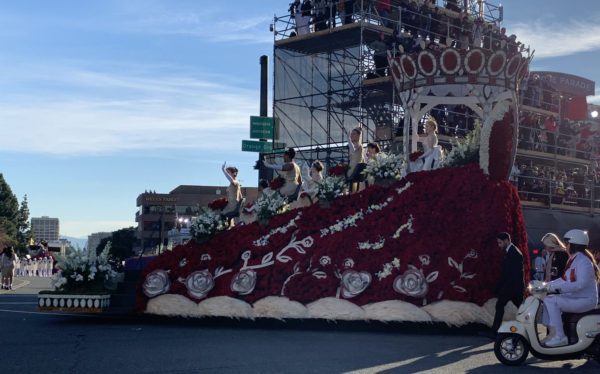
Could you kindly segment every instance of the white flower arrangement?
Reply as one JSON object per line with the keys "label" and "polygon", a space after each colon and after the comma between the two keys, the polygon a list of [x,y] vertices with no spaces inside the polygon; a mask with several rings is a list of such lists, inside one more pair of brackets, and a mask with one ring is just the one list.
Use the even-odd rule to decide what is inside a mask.
{"label": "white flower arrangement", "polygon": [[380,152],[371,160],[368,161],[363,173],[376,179],[393,179],[400,180],[403,167],[404,167],[404,160],[403,156],[390,153]]}
{"label": "white flower arrangement", "polygon": [[480,120],[474,120],[474,128],[465,138],[455,139],[452,140],[452,149],[443,160],[440,166],[445,168],[449,167],[465,165],[469,163],[479,162],[479,152],[482,126]]}
{"label": "white flower arrangement", "polygon": [[286,198],[280,195],[278,191],[274,191],[269,193],[265,193],[264,190],[262,196],[257,199],[255,211],[259,220],[268,220],[274,216],[285,212],[289,210],[289,206]]}
{"label": "white flower arrangement", "polygon": [[194,238],[199,239],[214,236],[218,231],[222,231],[226,229],[226,227],[219,213],[207,207],[202,207],[198,216],[192,217],[189,223],[191,233]]}
{"label": "white flower arrangement", "polygon": [[64,256],[60,255],[56,255],[56,267],[60,269],[51,282],[58,292],[65,293],[90,294],[115,289],[114,280],[117,274],[113,269],[109,261],[109,254],[111,246],[110,240],[102,251],[100,255],[96,255],[96,248],[84,250],[75,250]]}
{"label": "white flower arrangement", "polygon": [[322,200],[331,201],[343,195],[347,192],[347,186],[345,181],[344,176],[324,176],[321,180],[317,182],[317,199]]}

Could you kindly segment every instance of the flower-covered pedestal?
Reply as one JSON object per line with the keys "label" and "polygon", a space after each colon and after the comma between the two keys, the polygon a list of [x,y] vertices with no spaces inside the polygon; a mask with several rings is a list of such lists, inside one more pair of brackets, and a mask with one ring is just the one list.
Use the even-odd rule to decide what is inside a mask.
{"label": "flower-covered pedestal", "polygon": [[388,188],[395,184],[398,181],[394,178],[375,178],[374,180],[374,184],[381,187],[386,188]]}
{"label": "flower-covered pedestal", "polygon": [[43,311],[55,311],[78,312],[92,312],[96,313],[105,311],[110,305],[110,294],[96,295],[80,295],[46,294],[38,294],[38,310]]}
{"label": "flower-covered pedestal", "polygon": [[116,279],[118,275],[109,262],[111,243],[109,242],[98,256],[95,249],[71,251],[67,256],[56,255],[57,261],[56,267],[60,269],[52,280],[53,291],[43,291],[38,294],[38,310],[45,311],[90,312],[101,312],[110,306],[110,291],[117,289]]}
{"label": "flower-covered pedestal", "polygon": [[329,209],[331,206],[331,201],[329,200],[319,200],[319,206],[324,209]]}

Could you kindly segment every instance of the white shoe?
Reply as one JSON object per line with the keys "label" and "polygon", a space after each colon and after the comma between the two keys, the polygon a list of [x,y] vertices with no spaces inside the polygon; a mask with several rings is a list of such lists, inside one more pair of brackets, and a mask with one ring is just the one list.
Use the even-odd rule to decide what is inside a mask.
{"label": "white shoe", "polygon": [[562,337],[556,336],[546,343],[546,346],[551,347],[557,347],[564,346],[568,345],[568,338],[565,336]]}

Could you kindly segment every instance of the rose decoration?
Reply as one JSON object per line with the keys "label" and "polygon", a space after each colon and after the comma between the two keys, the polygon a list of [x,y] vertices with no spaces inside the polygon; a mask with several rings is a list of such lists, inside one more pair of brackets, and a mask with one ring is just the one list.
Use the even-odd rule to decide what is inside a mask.
{"label": "rose decoration", "polygon": [[156,269],[147,275],[144,282],[142,286],[143,293],[150,298],[163,294],[169,291],[170,285],[169,274],[164,270],[160,269]]}
{"label": "rose decoration", "polygon": [[213,278],[211,274],[208,270],[203,270],[201,271],[196,271],[192,273],[186,278],[185,283],[187,288],[188,294],[198,299],[202,299],[211,291],[214,286],[214,282]]}
{"label": "rose decoration", "polygon": [[319,261],[319,263],[323,266],[325,266],[331,264],[331,258],[328,256],[322,256]]}
{"label": "rose decoration", "polygon": [[396,292],[409,296],[414,297],[422,297],[426,295],[428,291],[428,284],[422,271],[415,269],[411,268],[395,279],[393,283],[393,287]]}
{"label": "rose decoration", "polygon": [[351,258],[346,258],[344,261],[344,268],[353,268],[355,264],[354,260]]}
{"label": "rose decoration", "polygon": [[363,292],[370,284],[372,279],[371,275],[367,272],[358,272],[354,270],[347,270],[342,274],[341,281],[341,286],[342,296],[346,298],[351,298],[356,296]]}
{"label": "rose decoration", "polygon": [[231,290],[236,293],[240,295],[247,295],[253,292],[256,285],[256,280],[257,276],[255,271],[251,269],[243,269],[238,273],[234,276],[231,282]]}

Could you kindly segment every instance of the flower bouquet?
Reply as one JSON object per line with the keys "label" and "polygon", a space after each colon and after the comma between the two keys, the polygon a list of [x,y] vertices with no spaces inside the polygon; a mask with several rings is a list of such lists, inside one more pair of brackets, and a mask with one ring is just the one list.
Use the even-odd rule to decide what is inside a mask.
{"label": "flower bouquet", "polygon": [[322,180],[317,182],[317,198],[321,201],[328,201],[330,202],[339,197],[343,195],[347,192],[347,187],[343,174],[338,176],[325,176]]}
{"label": "flower bouquet", "polygon": [[79,250],[75,250],[64,256],[56,254],[56,266],[59,270],[51,282],[52,286],[56,289],[54,293],[65,294],[80,294],[84,295],[95,294],[108,294],[110,290],[116,289],[116,284],[115,279],[117,274],[109,263],[109,254],[112,242],[108,242],[101,253],[98,256],[95,249]]}
{"label": "flower bouquet", "polygon": [[444,159],[441,164],[441,167],[450,167],[466,165],[466,164],[479,162],[479,154],[481,131],[481,124],[477,119],[474,123],[474,129],[464,138],[452,140],[452,149]]}
{"label": "flower bouquet", "polygon": [[332,177],[341,176],[345,176],[346,173],[349,168],[350,167],[346,164],[338,164],[328,169],[328,175]]}
{"label": "flower bouquet", "polygon": [[277,214],[283,213],[289,210],[289,206],[287,202],[287,199],[280,195],[277,191],[267,192],[265,194],[264,190],[262,196],[258,198],[255,205],[256,207],[257,220],[264,223],[268,222],[271,218]]}
{"label": "flower bouquet", "polygon": [[285,182],[285,180],[283,177],[279,176],[275,178],[269,183],[269,187],[271,190],[275,190],[279,189],[284,186]]}
{"label": "flower bouquet", "polygon": [[206,207],[202,207],[199,216],[193,217],[190,221],[190,231],[194,239],[201,242],[213,237],[218,231],[222,231],[226,229],[226,227],[219,213]]}
{"label": "flower bouquet", "polygon": [[228,198],[226,197],[222,197],[215,200],[208,204],[208,207],[212,210],[216,211],[223,210],[228,203]]}
{"label": "flower bouquet", "polygon": [[418,160],[418,159],[425,153],[421,151],[415,151],[411,153],[410,153],[409,157],[409,161],[412,162],[414,162]]}
{"label": "flower bouquet", "polygon": [[[363,173],[375,179],[376,184],[380,184],[385,186],[390,185],[401,179],[401,172],[404,162],[403,157],[400,155],[391,154],[380,152],[371,160],[367,164]],[[387,181],[384,183],[381,181]]]}

